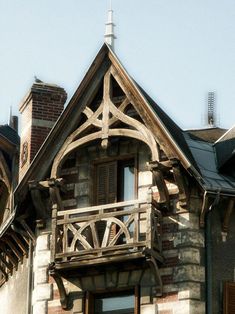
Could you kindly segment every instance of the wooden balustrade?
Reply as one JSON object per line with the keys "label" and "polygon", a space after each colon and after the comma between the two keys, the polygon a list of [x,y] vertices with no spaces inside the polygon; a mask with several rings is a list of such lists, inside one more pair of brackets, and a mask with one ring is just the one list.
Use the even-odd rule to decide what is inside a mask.
{"label": "wooden balustrade", "polygon": [[136,200],[121,202],[90,207],[59,211],[53,217],[53,225],[54,252],[52,252],[52,261],[58,264],[67,264],[77,266],[102,263],[135,258],[143,257],[147,251],[157,258],[160,257],[161,249],[160,227],[161,213],[150,204],[145,201]]}

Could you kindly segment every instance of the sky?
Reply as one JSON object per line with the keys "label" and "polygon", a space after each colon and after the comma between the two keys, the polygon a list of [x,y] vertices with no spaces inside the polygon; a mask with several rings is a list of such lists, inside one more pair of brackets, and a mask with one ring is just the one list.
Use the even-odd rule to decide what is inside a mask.
{"label": "sky", "polygon": [[[226,128],[232,127],[235,123],[235,0],[113,0],[112,4],[114,12],[115,34],[117,38],[115,42],[115,52],[128,72],[182,129],[206,127],[205,116],[208,91],[216,91],[216,107],[217,125]],[[61,85],[68,92],[68,101],[75,91],[104,41],[105,25],[109,0],[0,0],[0,125],[8,122],[10,105],[14,115],[19,115],[18,108],[20,103],[33,83],[35,75],[45,82]]]}

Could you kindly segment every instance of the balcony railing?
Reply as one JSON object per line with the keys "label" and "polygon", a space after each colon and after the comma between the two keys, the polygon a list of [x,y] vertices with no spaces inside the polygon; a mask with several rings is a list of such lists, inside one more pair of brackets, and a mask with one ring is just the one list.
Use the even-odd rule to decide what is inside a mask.
{"label": "balcony railing", "polygon": [[121,260],[125,260],[143,257],[149,252],[156,258],[160,257],[161,251],[161,233],[160,226],[161,214],[152,204],[145,201],[136,200],[121,202],[84,208],[80,208],[68,210],[58,211],[56,217],[54,217],[54,225],[53,236],[54,242],[52,256],[55,263],[61,267],[78,267],[84,265],[106,263]]}

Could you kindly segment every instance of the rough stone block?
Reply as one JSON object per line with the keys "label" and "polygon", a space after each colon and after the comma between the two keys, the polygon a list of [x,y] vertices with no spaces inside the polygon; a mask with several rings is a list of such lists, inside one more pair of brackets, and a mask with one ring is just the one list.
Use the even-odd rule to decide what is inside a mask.
{"label": "rough stone block", "polygon": [[139,186],[144,186],[153,184],[152,183],[152,172],[150,171],[140,171],[138,175],[138,182]]}
{"label": "rough stone block", "polygon": [[203,282],[205,279],[205,272],[204,267],[196,265],[183,265],[185,266],[181,266],[174,268],[173,275],[173,281],[176,282],[188,281]]}
{"label": "rough stone block", "polygon": [[199,218],[197,214],[186,212],[188,213],[181,213],[178,215],[179,225],[179,230],[184,229],[199,229]]}
{"label": "rough stone block", "polygon": [[82,313],[83,311],[83,299],[81,298],[77,298],[79,299],[75,299],[73,302],[73,312],[74,314],[78,313]]}
{"label": "rough stone block", "polygon": [[189,231],[183,230],[183,231],[176,233],[174,237],[174,247],[187,246],[191,246],[204,247],[204,236],[203,232],[195,231]]}
{"label": "rough stone block", "polygon": [[141,308],[141,314],[156,314],[158,313],[157,306],[158,305],[152,304],[150,305],[142,305]]}
{"label": "rough stone block", "polygon": [[36,302],[33,307],[33,314],[47,314],[47,302],[45,301],[39,301],[41,302]]}
{"label": "rough stone block", "polygon": [[179,259],[179,263],[182,264],[200,264],[200,250],[196,248],[183,248],[179,250],[179,256],[178,254]]}
{"label": "rough stone block", "polygon": [[81,165],[83,166],[79,166],[78,169],[78,176],[79,180],[83,180],[88,178],[88,173],[89,175],[88,169],[88,165]]}
{"label": "rough stone block", "polygon": [[89,193],[89,183],[87,182],[82,182],[75,184],[75,188],[74,195],[76,197],[86,195],[90,194]]}
{"label": "rough stone block", "polygon": [[179,289],[178,296],[179,300],[188,299],[200,300],[201,298],[201,284],[196,282],[192,283],[187,282],[178,285],[178,291]]}
{"label": "rough stone block", "polygon": [[35,263],[36,269],[40,267],[48,267],[48,266],[50,262],[50,251],[41,251],[43,252],[38,252],[35,257]]}
{"label": "rough stone block", "polygon": [[45,250],[49,250],[50,248],[49,244],[50,244],[49,238],[50,240],[50,235],[48,234],[42,234],[37,237],[36,246],[36,252],[42,251]]}
{"label": "rough stone block", "polygon": [[174,309],[174,314],[204,314],[205,312],[205,306],[204,302],[195,301],[189,300],[182,300],[184,301],[179,301],[175,304]]}
{"label": "rough stone block", "polygon": [[52,284],[39,284],[41,285],[37,285],[33,292],[33,304],[34,304],[38,301],[46,300],[50,300],[52,297]]}
{"label": "rough stone block", "polygon": [[34,275],[35,275],[34,279],[35,285],[45,283],[49,282],[48,281],[48,272],[46,267],[42,267],[44,268],[39,268],[35,271]]}

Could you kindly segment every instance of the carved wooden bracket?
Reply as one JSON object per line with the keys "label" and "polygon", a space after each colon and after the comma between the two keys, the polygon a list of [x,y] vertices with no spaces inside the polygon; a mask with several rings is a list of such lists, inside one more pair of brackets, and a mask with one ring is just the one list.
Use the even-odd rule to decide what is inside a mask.
{"label": "carved wooden bracket", "polygon": [[153,175],[153,181],[156,186],[157,186],[159,194],[159,198],[157,202],[159,204],[163,207],[166,207],[168,211],[169,209],[169,194],[163,175],[163,168],[165,171],[165,167],[158,162],[159,161],[149,162],[150,170],[152,171]]}
{"label": "carved wooden bracket", "polygon": [[45,228],[45,221],[48,217],[49,216],[45,205],[42,199],[42,197],[41,193],[42,187],[39,183],[38,181],[30,181],[29,184],[29,188],[31,195],[32,200],[34,207],[36,210],[37,227]]}
{"label": "carved wooden bracket", "polygon": [[184,174],[183,176],[179,160],[174,158],[170,160],[172,166],[174,178],[179,190],[179,202],[181,206],[187,206],[189,197],[188,188],[185,179]]}
{"label": "carved wooden bracket", "polygon": [[156,292],[155,290],[156,296],[161,296],[163,291],[163,286],[161,277],[157,263],[157,262],[155,258],[152,254],[152,251],[149,249],[145,249],[144,253],[146,258],[147,263],[148,262],[151,269],[155,277],[156,285]]}
{"label": "carved wooden bracket", "polygon": [[[37,227],[42,228],[44,228],[46,219],[49,218],[49,213],[44,202],[42,198],[41,191],[50,190],[50,195],[51,193],[51,187],[61,189],[63,185],[63,179],[50,179],[47,181],[30,181],[29,184],[29,188],[30,190],[33,203],[36,210],[37,216]],[[59,195],[59,190],[58,193]],[[59,198],[58,196],[57,199]]]}
{"label": "carved wooden bracket", "polygon": [[49,273],[55,281],[57,285],[59,291],[60,297],[60,299],[61,305],[64,310],[68,309],[69,304],[69,300],[68,295],[64,286],[64,284],[62,278],[58,272],[57,272],[55,268],[55,264],[53,263],[52,262],[49,266]]}

